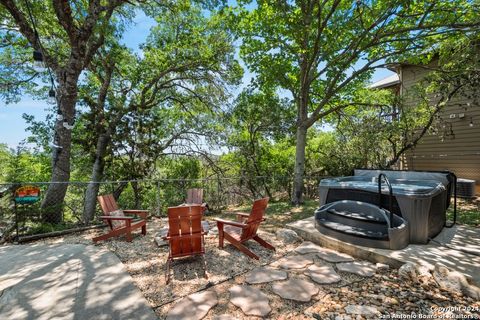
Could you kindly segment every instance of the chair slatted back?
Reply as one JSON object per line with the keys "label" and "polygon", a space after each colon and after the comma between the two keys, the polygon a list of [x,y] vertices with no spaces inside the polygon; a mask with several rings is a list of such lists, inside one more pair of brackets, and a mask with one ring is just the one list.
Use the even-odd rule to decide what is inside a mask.
{"label": "chair slatted back", "polygon": [[168,208],[168,212],[169,236],[174,238],[169,239],[170,249],[170,254],[171,258],[178,257],[204,253],[204,246],[203,242],[201,221],[203,216],[203,208],[199,205],[192,205],[190,206],[181,206]]}
{"label": "chair slatted back", "polygon": [[101,195],[97,197],[98,202],[99,202],[104,215],[110,215],[110,213],[119,209],[116,201],[113,195],[112,194],[109,194],[105,195]]}
{"label": "chair slatted back", "polygon": [[269,199],[268,197],[260,199],[254,201],[251,212],[248,218],[245,222],[248,226],[242,230],[241,241],[250,239],[256,235],[259,226],[263,220],[265,211],[268,205]]}
{"label": "chair slatted back", "polygon": [[203,189],[199,188],[195,188],[191,189],[188,189],[187,192],[187,196],[186,203],[189,204],[202,204],[203,202]]}
{"label": "chair slatted back", "polygon": [[[97,199],[105,216],[110,216],[112,211],[113,212],[119,210],[117,203],[113,195],[114,194],[108,194],[104,195],[101,195],[97,197]],[[103,219],[104,223],[108,225],[112,230],[115,229],[125,226],[125,222],[121,221],[123,222],[118,221],[112,222],[111,220]]]}

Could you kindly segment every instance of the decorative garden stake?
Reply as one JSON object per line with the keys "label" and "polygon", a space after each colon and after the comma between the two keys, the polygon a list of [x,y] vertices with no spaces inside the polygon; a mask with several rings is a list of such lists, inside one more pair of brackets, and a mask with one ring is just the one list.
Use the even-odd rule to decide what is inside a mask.
{"label": "decorative garden stake", "polygon": [[18,205],[30,205],[40,200],[40,188],[35,186],[27,185],[14,190],[14,201],[15,221],[15,225],[17,240],[18,241],[19,234],[18,221]]}

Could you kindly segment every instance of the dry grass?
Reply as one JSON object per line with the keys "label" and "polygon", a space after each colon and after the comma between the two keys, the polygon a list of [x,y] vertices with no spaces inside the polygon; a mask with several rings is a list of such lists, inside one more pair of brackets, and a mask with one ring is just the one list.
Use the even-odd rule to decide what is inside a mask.
{"label": "dry grass", "polygon": [[[301,206],[294,206],[287,201],[282,201],[274,202],[270,201],[266,211],[266,216],[267,220],[262,224],[262,230],[273,233],[280,228],[285,228],[286,224],[296,221],[304,219],[313,215],[314,211],[318,206],[318,200],[308,200]],[[230,207],[225,211],[219,214],[213,214],[208,216],[209,219],[213,219],[214,217],[218,217],[226,219],[236,218],[231,213],[240,212],[249,212],[252,206],[246,205],[248,206]]]}

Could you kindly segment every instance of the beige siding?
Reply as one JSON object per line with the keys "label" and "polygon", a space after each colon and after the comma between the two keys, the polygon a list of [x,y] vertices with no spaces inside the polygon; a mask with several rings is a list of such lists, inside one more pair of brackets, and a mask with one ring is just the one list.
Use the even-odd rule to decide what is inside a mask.
{"label": "beige siding", "polygon": [[[438,128],[438,134],[434,135],[430,134],[424,137],[414,149],[408,152],[405,156],[405,168],[415,170],[450,170],[456,173],[457,177],[477,180],[475,181],[480,185],[480,106],[474,105],[467,106],[467,99],[463,96],[459,96],[454,98],[441,114],[441,118],[451,124],[454,136],[445,136],[443,142],[441,139],[442,131],[450,132],[450,126],[448,125],[444,128]],[[402,94],[407,95],[410,89],[429,72],[425,68],[409,66],[402,68],[401,73],[402,88],[401,89]],[[408,99],[408,104],[415,105],[415,99]],[[465,114],[463,118],[458,117],[461,113]],[[450,114],[455,114],[455,118],[451,119]],[[474,126],[470,127],[470,121],[473,121]]]}

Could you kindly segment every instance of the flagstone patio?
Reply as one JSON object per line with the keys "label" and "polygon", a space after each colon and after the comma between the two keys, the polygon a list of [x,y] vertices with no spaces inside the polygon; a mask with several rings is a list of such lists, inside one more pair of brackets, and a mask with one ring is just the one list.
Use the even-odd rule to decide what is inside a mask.
{"label": "flagstone patio", "polygon": [[[365,247],[340,241],[322,234],[314,227],[314,217],[309,218],[297,221],[288,225],[288,227],[295,231],[303,238],[323,246],[323,247],[349,254],[358,258],[388,264],[397,268],[407,262],[411,262],[423,265],[433,269],[436,264],[440,263],[451,269],[461,272],[475,284],[480,287],[480,228],[469,227],[464,225],[456,225],[452,228],[444,228],[440,234],[432,241],[425,245],[416,245],[412,244],[401,250],[392,250],[372,248]],[[304,252],[308,251],[308,247],[304,248],[302,246],[296,249]]]}
{"label": "flagstone patio", "polygon": [[154,240],[165,221],[155,220],[149,222],[147,237],[136,235],[132,243],[118,239],[104,242],[93,247],[90,239],[100,231],[93,230],[77,234],[40,241],[46,244],[84,243],[87,248],[99,248],[115,253],[130,275],[129,281],[137,287],[159,319],[257,319],[261,317],[273,319],[376,319],[381,315],[403,314],[411,312],[434,315],[438,307],[460,306],[480,308],[479,302],[469,297],[442,289],[431,277],[420,283],[407,278],[401,278],[397,269],[354,258],[352,255],[321,247],[311,242],[284,243],[272,233],[265,232],[261,235],[278,249],[274,253],[253,242],[246,244],[261,257],[259,261],[248,258],[230,245],[226,245],[224,250],[218,249],[218,239],[213,231],[206,238],[208,280],[203,278],[201,259],[189,258],[174,263],[171,283],[165,285],[164,274],[168,246],[158,246]]}

